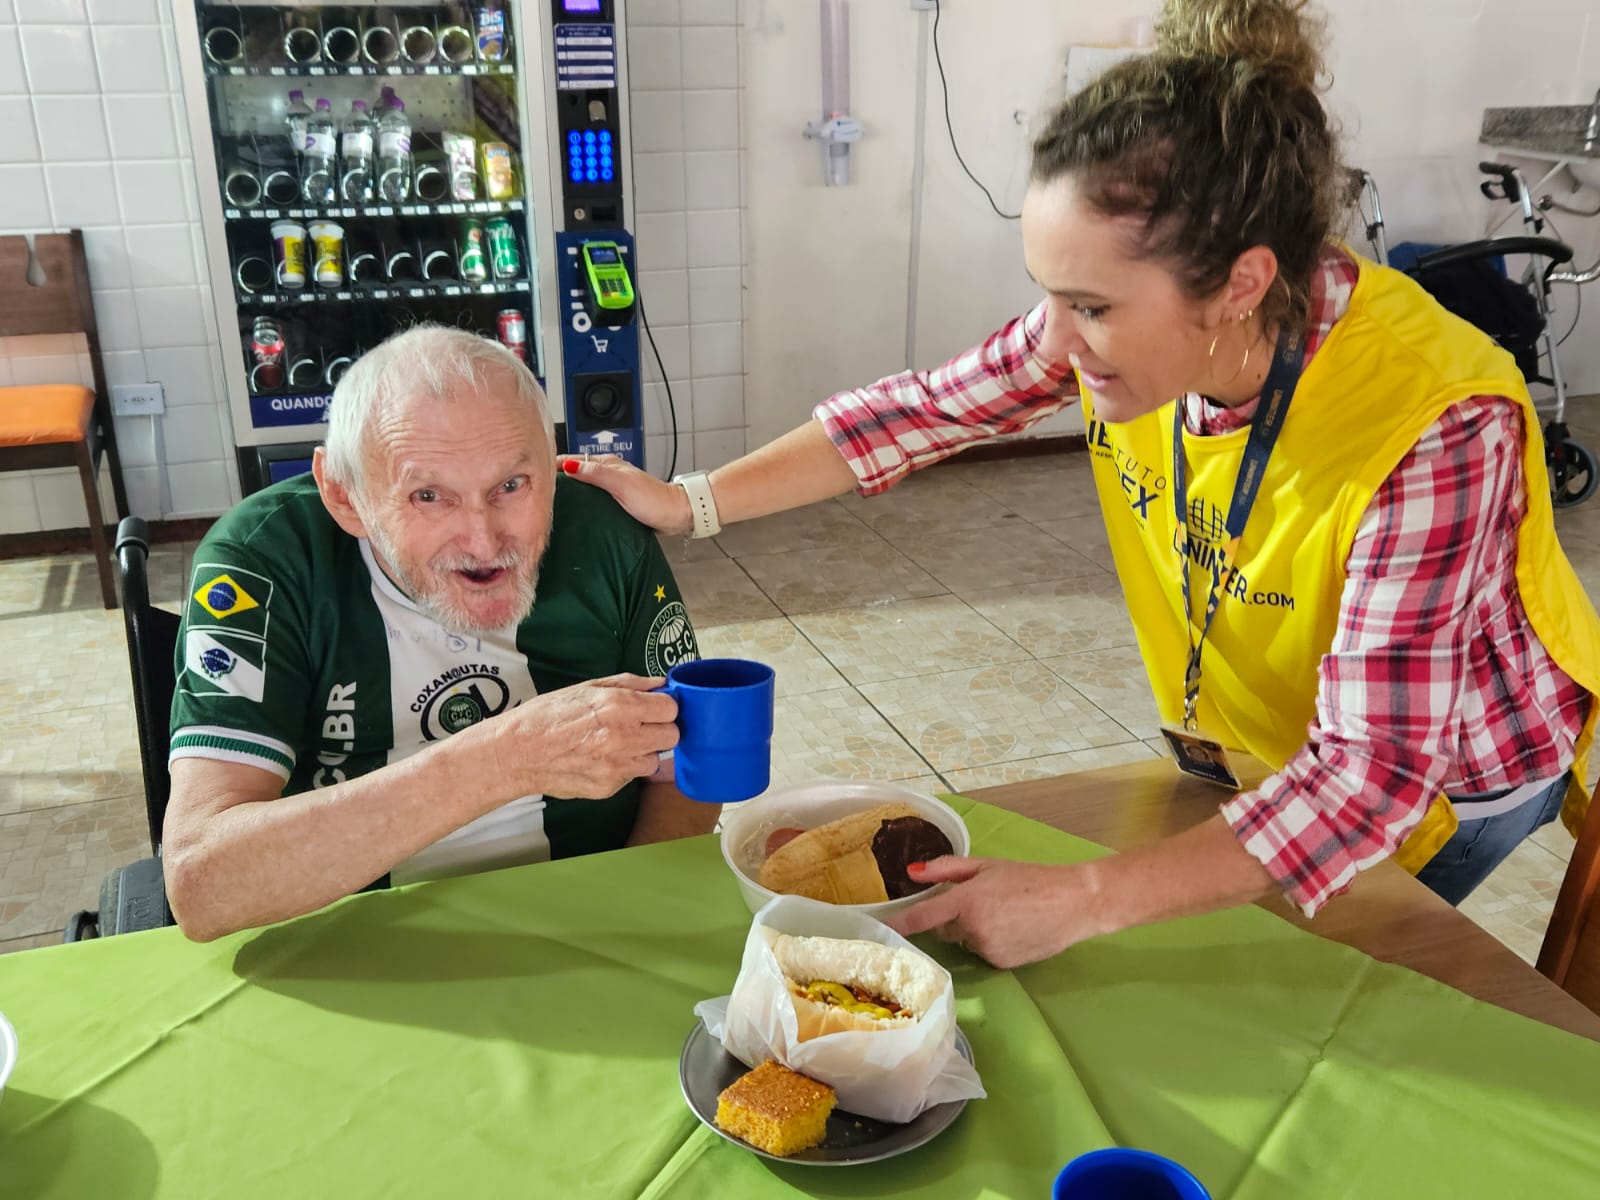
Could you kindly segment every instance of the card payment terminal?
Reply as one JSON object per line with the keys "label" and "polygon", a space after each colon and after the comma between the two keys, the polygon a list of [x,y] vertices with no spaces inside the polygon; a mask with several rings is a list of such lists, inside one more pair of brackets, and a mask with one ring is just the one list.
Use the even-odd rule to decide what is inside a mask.
{"label": "card payment terminal", "polygon": [[586,281],[588,305],[596,322],[610,326],[625,325],[631,321],[636,300],[629,273],[618,244],[613,241],[585,241],[581,249],[583,270]]}

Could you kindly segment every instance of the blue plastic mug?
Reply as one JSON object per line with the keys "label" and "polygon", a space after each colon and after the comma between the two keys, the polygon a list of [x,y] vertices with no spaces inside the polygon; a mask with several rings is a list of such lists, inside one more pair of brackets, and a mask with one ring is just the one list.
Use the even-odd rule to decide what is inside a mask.
{"label": "blue plastic mug", "polygon": [[708,803],[730,803],[748,800],[766,791],[770,781],[771,740],[774,728],[775,672],[769,665],[741,659],[704,659],[681,663],[667,672],[665,691],[677,701],[680,739],[674,753],[676,785],[685,796]]}
{"label": "blue plastic mug", "polygon": [[1193,1174],[1177,1163],[1150,1152],[1121,1148],[1110,1148],[1088,1152],[1071,1161],[1058,1175],[1053,1190],[1054,1200],[1210,1200],[1209,1193]]}

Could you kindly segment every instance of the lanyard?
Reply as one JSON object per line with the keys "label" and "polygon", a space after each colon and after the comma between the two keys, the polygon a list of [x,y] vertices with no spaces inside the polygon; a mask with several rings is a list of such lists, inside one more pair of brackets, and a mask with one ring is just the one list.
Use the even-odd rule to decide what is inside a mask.
{"label": "lanyard", "polygon": [[1184,702],[1184,728],[1192,732],[1198,725],[1196,714],[1200,689],[1202,652],[1214,617],[1234,573],[1240,541],[1260,489],[1268,461],[1283,426],[1303,367],[1303,344],[1300,332],[1286,330],[1279,338],[1243,454],[1225,526],[1226,542],[1212,555],[1210,588],[1199,638],[1195,640],[1191,606],[1188,509],[1184,436],[1185,397],[1174,402],[1173,461],[1173,496],[1178,529],[1184,532],[1180,546],[1184,623],[1189,636],[1190,652],[1185,675]]}

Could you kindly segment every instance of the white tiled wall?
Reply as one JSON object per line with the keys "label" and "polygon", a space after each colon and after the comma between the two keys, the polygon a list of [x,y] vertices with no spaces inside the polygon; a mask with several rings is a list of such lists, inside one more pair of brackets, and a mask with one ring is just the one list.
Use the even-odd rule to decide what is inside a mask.
{"label": "white tiled wall", "polygon": [[[162,418],[117,419],[117,430],[131,507],[145,517],[216,514],[238,497],[219,385],[219,352],[210,296],[197,256],[195,187],[171,30],[170,0],[0,0],[0,233],[39,233],[83,227],[107,377],[112,384],[156,380],[165,386],[168,410]],[[0,533],[83,525],[84,516],[78,480],[71,470],[0,477]],[[78,338],[0,338],[0,383],[56,382],[90,377]]]}
{"label": "white tiled wall", "polygon": [[[1600,6],[1592,0],[1495,0],[1465,5],[1451,0],[1411,0],[1399,6],[1382,0],[1344,0],[1333,8],[1330,66],[1335,80],[1329,104],[1343,122],[1348,159],[1370,170],[1380,185],[1389,244],[1409,239],[1433,243],[1481,237],[1491,215],[1501,215],[1479,195],[1477,162],[1486,156],[1478,142],[1483,108],[1589,104],[1600,84]],[[1600,313],[1592,286],[1560,355],[1567,382],[1575,394],[1600,392]],[[1581,265],[1600,257],[1600,220],[1553,212],[1553,231],[1574,247]],[[1559,329],[1573,321],[1578,302],[1570,287],[1555,290]],[[1546,169],[1538,163],[1522,161],[1532,183]],[[1580,208],[1593,208],[1593,194],[1566,198]],[[1501,234],[1519,233],[1515,218],[1500,229]],[[1414,75],[1426,86],[1409,86]]]}
{"label": "white tiled wall", "polygon": [[[220,383],[220,349],[198,246],[198,211],[172,31],[171,0],[0,0],[0,234],[84,228],[107,372],[112,383],[160,380],[167,390],[166,416],[117,421],[131,506],[148,517],[215,514],[239,495]],[[639,288],[672,389],[679,433],[677,470],[718,465],[745,450],[739,42],[736,0],[634,0],[628,7]],[[0,533],[83,524],[75,478],[69,471],[0,478]],[[36,339],[0,339],[0,380],[77,377],[71,353]],[[671,425],[665,386],[645,343],[647,463],[660,474],[670,465]]]}
{"label": "white tiled wall", "polygon": [[[677,470],[710,469],[742,454],[745,448],[742,199],[740,96],[740,41],[735,0],[633,0],[628,6],[628,46],[632,95],[633,165],[640,294],[671,388],[679,432]],[[645,413],[647,466],[660,475],[669,467],[671,418],[660,373],[646,342],[641,348],[646,360]]]}
{"label": "white tiled wall", "polygon": [[[853,6],[855,112],[867,127],[851,188],[821,188],[816,148],[797,136],[818,89],[815,0],[746,1],[708,0],[629,0],[628,17],[639,286],[678,410],[678,470],[713,467],[802,419],[822,394],[904,365],[903,277],[917,37],[928,21],[900,3]],[[220,351],[198,257],[195,190],[171,37],[170,0],[0,0],[0,233],[84,226],[110,381],[160,380],[167,388],[167,416],[119,423],[131,499],[142,515],[218,512],[237,494],[220,391]],[[1344,121],[1350,156],[1380,175],[1392,237],[1468,236],[1483,217],[1475,189],[1476,129],[1484,105],[1584,103],[1600,83],[1600,12],[1591,0],[1418,0],[1399,9],[1384,0],[1324,0],[1333,15],[1331,106]],[[1021,0],[1006,22],[990,20],[984,7],[951,5],[944,35],[956,119],[970,161],[1014,203],[1026,144],[1026,118],[1049,100],[1056,61],[1069,42],[1111,39],[1132,18],[1153,12],[1156,0]],[[954,166],[937,112],[927,123],[924,231],[914,356],[921,363],[943,358],[1026,301],[1014,226],[997,220]],[[0,477],[0,532],[82,522],[71,473]],[[0,383],[70,370],[74,352],[47,338],[0,342]],[[1005,89],[981,86],[973,66],[992,50],[1016,60],[1018,21],[1029,26],[1049,65],[1007,79]],[[647,461],[659,473],[669,465],[667,389],[645,345]],[[1563,353],[1582,388],[1600,386],[1600,305],[1591,306]],[[1600,234],[1568,220],[1561,231],[1587,251]],[[861,262],[883,267],[874,288],[859,287]]]}
{"label": "white tiled wall", "polygon": [[[852,111],[866,136],[852,151],[854,178],[849,187],[823,187],[817,148],[797,136],[820,102],[820,42],[816,0],[745,0],[745,123],[747,342],[745,408],[751,442],[762,442],[804,420],[812,405],[836,389],[859,385],[907,365],[932,366],[960,352],[1033,303],[1038,291],[1024,272],[1019,227],[996,216],[954,160],[937,75],[929,62],[923,109],[925,162],[915,310],[907,304],[919,39],[927,39],[932,15],[895,0],[850,5]],[[1600,82],[1600,2],[1582,0],[1316,0],[1330,19],[1330,107],[1342,123],[1347,157],[1378,176],[1391,239],[1457,240],[1478,236],[1489,210],[1477,190],[1478,131],[1485,106],[1588,104]],[[950,90],[950,117],[967,163],[1013,213],[1024,194],[1031,131],[1059,95],[1069,46],[1120,41],[1159,8],[1159,0],[1011,0],[1005,5],[946,0],[939,39]],[[1579,323],[1561,352],[1575,392],[1600,391],[1600,310],[1592,286]],[[1557,216],[1556,225],[1586,264],[1600,254],[1600,219]],[[1566,287],[1555,297],[1568,321],[1576,301]]]}

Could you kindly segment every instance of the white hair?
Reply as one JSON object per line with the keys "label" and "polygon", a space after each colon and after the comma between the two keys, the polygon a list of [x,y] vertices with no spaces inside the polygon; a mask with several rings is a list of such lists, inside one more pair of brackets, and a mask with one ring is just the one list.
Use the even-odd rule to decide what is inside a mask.
{"label": "white hair", "polygon": [[420,398],[448,404],[460,394],[474,395],[488,390],[497,375],[514,381],[519,396],[537,412],[552,454],[556,445],[552,418],[542,389],[525,363],[503,345],[469,331],[432,324],[421,324],[391,337],[359,358],[336,385],[328,412],[325,448],[327,475],[356,494],[364,494],[365,469],[371,448],[367,430],[388,406],[401,399]]}

